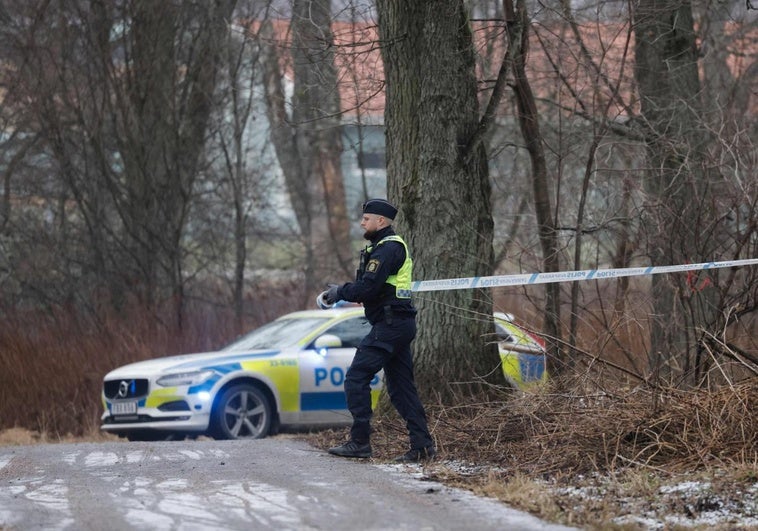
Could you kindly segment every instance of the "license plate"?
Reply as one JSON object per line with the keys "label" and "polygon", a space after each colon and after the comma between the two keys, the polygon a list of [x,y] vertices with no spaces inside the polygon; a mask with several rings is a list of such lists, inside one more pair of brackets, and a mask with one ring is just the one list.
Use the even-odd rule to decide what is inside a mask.
{"label": "license plate", "polygon": [[111,406],[111,415],[137,415],[137,401],[123,401],[121,402],[113,402]]}

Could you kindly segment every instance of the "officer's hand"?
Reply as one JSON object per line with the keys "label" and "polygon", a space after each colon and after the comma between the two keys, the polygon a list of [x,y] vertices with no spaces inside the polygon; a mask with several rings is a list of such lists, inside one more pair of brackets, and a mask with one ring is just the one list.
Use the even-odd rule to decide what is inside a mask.
{"label": "officer's hand", "polygon": [[338,293],[340,286],[336,284],[328,284],[327,289],[324,293],[323,299],[326,304],[331,305],[335,303],[340,299]]}

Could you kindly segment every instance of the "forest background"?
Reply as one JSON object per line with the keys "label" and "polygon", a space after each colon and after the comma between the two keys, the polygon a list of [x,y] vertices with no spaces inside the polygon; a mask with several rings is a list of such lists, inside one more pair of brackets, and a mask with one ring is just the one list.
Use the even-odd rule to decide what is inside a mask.
{"label": "forest background", "polygon": [[[396,225],[413,249],[416,280],[528,272],[709,262],[758,257],[756,89],[758,85],[758,12],[746,2],[610,1],[315,0],[263,1],[36,0],[0,3],[0,121],[0,355],[0,428],[22,427],[55,436],[93,433],[99,424],[101,378],[108,370],[128,362],[172,353],[209,350],[285,312],[309,307],[327,282],[351,279],[361,238],[357,225],[362,200],[385,195],[402,209]],[[758,453],[750,406],[758,370],[755,315],[758,302],[758,269],[749,267],[625,279],[416,294],[420,333],[415,343],[418,383],[440,419],[461,403],[514,404],[518,398],[500,382],[490,314],[504,310],[547,339],[551,385],[527,403],[542,405],[515,420],[501,411],[500,419],[517,440],[538,440],[539,429],[559,430],[543,416],[596,399],[623,402],[643,396],[635,406],[647,415],[585,437],[603,443],[602,459],[576,456],[582,466],[551,462],[550,471],[640,464],[653,467],[670,451],[690,467],[732,460],[754,468]],[[667,405],[724,396],[734,415],[714,410],[712,431],[695,422],[665,422]],[[688,435],[695,424],[708,444],[703,451]]]}

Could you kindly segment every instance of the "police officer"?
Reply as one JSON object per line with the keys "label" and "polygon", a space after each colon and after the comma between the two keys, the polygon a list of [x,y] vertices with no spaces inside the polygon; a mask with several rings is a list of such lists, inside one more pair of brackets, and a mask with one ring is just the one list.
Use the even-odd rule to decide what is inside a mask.
{"label": "police officer", "polygon": [[353,418],[349,442],[329,449],[329,453],[344,457],[368,458],[373,454],[370,444],[370,422],[372,414],[370,390],[370,382],[380,369],[384,369],[385,384],[392,404],[405,421],[410,437],[410,450],[395,460],[402,462],[416,462],[433,458],[436,452],[427,424],[426,416],[415,386],[410,345],[416,334],[416,310],[411,301],[412,261],[406,244],[395,232],[391,224],[398,210],[384,199],[372,199],[364,203],[361,224],[365,239],[371,242],[362,252],[355,282],[332,286],[322,294],[324,302],[330,305],[340,300],[362,303],[368,320],[372,327],[370,332],[360,343],[346,376],[344,385],[348,407]]}

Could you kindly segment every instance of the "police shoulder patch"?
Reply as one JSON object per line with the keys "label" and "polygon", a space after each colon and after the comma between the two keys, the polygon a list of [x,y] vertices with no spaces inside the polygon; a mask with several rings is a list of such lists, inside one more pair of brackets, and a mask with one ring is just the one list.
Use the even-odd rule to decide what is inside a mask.
{"label": "police shoulder patch", "polygon": [[372,259],[367,263],[366,267],[366,271],[372,273],[376,272],[380,265],[380,261],[377,259]]}

